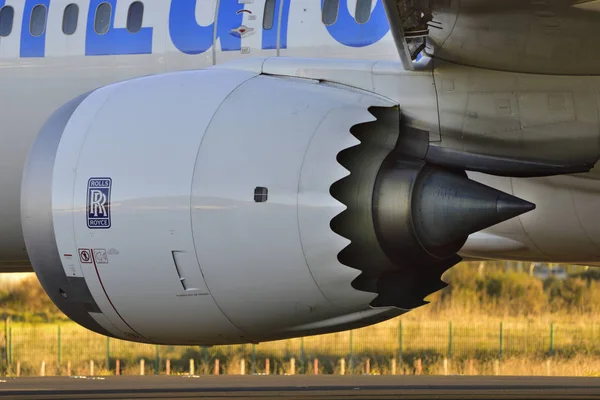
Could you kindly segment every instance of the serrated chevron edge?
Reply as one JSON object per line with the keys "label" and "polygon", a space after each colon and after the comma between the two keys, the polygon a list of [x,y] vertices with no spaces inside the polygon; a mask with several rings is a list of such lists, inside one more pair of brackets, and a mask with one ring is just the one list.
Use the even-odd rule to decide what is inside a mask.
{"label": "serrated chevron edge", "polygon": [[[388,120],[387,116],[380,123],[384,125],[377,126],[378,120],[377,115],[388,111],[376,111],[372,107],[382,110],[391,109],[390,105],[382,108],[378,103],[367,110],[370,117],[362,117],[360,122],[351,125],[349,132],[360,144],[342,149],[337,155],[336,160],[349,173],[331,184],[330,195],[344,205],[344,209],[330,220],[330,230],[346,240],[347,245],[339,250],[337,257],[339,263],[354,272],[351,286],[356,290],[369,295],[372,301],[378,296],[376,288],[369,281],[374,273],[381,270],[388,270],[394,266],[381,250],[372,223],[370,235],[362,236],[359,226],[363,223],[367,223],[372,208],[364,209],[365,200],[372,198],[373,192],[369,191],[361,193],[359,188],[365,188],[365,183],[374,185],[380,166],[393,150],[400,131],[393,131],[394,141],[391,145],[389,141],[390,129],[384,120]],[[374,249],[373,258],[366,262],[364,258],[372,252],[364,249]],[[361,238],[360,243],[353,243],[359,237]]]}
{"label": "serrated chevron edge", "polygon": [[[362,101],[360,105],[337,108],[330,111],[321,124],[314,136],[304,164],[299,193],[303,196],[301,203],[318,205],[300,216],[303,246],[307,249],[319,247],[318,256],[313,255],[310,250],[305,254],[312,273],[323,294],[332,304],[352,308],[363,307],[375,298],[374,294],[354,289],[350,283],[362,272],[354,268],[350,268],[339,261],[338,254],[350,244],[349,240],[331,229],[331,221],[346,210],[347,206],[330,194],[330,188],[337,182],[349,176],[351,172],[338,162],[338,155],[343,151],[360,145],[362,143],[350,132],[353,126],[376,121],[375,116],[367,110],[370,105],[363,105]],[[380,101],[374,101],[375,105],[380,106]],[[310,199],[311,194],[316,198]]]}
{"label": "serrated chevron edge", "polygon": [[[351,129],[351,134],[361,141],[359,145],[347,148],[339,152],[336,160],[350,173],[333,184],[330,189],[331,196],[348,207],[330,221],[331,230],[350,241],[337,255],[340,263],[357,272],[351,284],[356,290],[371,294],[374,298],[369,304],[373,307],[393,307],[406,310],[425,304],[423,300],[427,295],[445,286],[438,278],[448,268],[457,262],[456,257],[439,260],[426,258],[416,264],[402,262],[402,258],[390,258],[381,245],[381,238],[373,211],[375,206],[373,196],[377,191],[377,180],[385,163],[396,160],[400,153],[396,153],[401,134],[398,110],[385,107],[371,107],[370,111],[376,119],[355,125]],[[427,273],[423,273],[421,267],[426,267]]]}

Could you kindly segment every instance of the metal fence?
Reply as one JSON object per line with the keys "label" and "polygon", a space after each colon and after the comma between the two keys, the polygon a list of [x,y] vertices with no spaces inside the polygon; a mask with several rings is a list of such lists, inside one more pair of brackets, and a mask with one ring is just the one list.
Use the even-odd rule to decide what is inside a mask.
{"label": "metal fence", "polygon": [[5,374],[34,375],[135,374],[176,373],[215,374],[263,373],[268,374],[294,374],[369,373],[378,374],[415,373],[445,359],[464,362],[468,360],[490,361],[510,357],[544,358],[554,356],[568,357],[575,354],[583,354],[596,357],[600,355],[600,330],[595,323],[583,324],[554,323],[550,324],[509,322],[454,323],[450,321],[405,321],[396,319],[378,325],[351,331],[250,345],[234,345],[205,348],[195,346],[163,346],[133,343],[100,336],[73,323],[35,325],[5,322],[1,370]]}

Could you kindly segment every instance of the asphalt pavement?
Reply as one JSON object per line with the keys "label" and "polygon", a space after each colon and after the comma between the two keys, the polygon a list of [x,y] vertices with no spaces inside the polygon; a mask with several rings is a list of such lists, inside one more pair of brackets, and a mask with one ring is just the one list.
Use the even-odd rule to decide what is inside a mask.
{"label": "asphalt pavement", "polygon": [[329,375],[309,376],[305,375],[285,376],[137,376],[0,378],[0,396],[4,398],[25,399],[197,399],[222,399],[226,398],[241,399],[339,399],[545,399],[600,399],[600,378],[542,377],[420,376],[335,376]]}

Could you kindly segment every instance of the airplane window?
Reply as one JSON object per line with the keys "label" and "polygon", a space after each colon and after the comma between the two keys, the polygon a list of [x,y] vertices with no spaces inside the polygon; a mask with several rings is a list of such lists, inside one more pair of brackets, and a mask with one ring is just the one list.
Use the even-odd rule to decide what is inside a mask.
{"label": "airplane window", "polygon": [[47,10],[45,5],[36,5],[33,9],[31,13],[30,24],[30,32],[32,35],[37,37],[42,35],[46,28],[46,22]]}
{"label": "airplane window", "polygon": [[275,15],[276,1],[277,0],[266,0],[265,3],[264,13],[263,20],[263,29],[265,30],[269,30],[273,28]]}
{"label": "airplane window", "polygon": [[323,0],[322,13],[322,20],[325,25],[333,25],[336,21],[338,16],[339,4],[339,0]]}
{"label": "airplane window", "polygon": [[64,11],[63,20],[63,24],[62,28],[64,34],[69,35],[74,34],[77,28],[78,22],[79,12],[79,8],[77,4],[69,4]]}
{"label": "airplane window", "polygon": [[357,23],[363,24],[368,22],[371,16],[372,0],[357,0],[355,11],[355,19]]}
{"label": "airplane window", "polygon": [[14,11],[13,7],[9,6],[4,7],[0,8],[0,37],[5,37],[9,35],[12,31],[14,16]]}
{"label": "airplane window", "polygon": [[141,1],[137,1],[132,3],[130,7],[128,12],[127,23],[127,29],[132,33],[136,33],[140,31],[142,27],[144,9],[144,5]]}
{"label": "airplane window", "polygon": [[99,4],[96,10],[95,17],[95,24],[94,29],[97,34],[106,34],[110,28],[110,24],[112,15],[112,7],[110,3],[104,2]]}

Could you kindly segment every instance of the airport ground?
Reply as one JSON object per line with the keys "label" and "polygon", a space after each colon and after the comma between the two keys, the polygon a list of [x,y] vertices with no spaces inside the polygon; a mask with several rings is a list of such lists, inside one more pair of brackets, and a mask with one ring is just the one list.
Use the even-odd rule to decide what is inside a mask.
{"label": "airport ground", "polygon": [[573,378],[505,377],[410,377],[388,376],[194,376],[169,376],[147,377],[95,377],[11,378],[0,381],[0,397],[32,400],[41,399],[221,399],[225,398],[242,399],[277,399],[281,398],[309,400],[322,399],[332,400],[343,399],[542,399],[600,399],[600,378]]}
{"label": "airport ground", "polygon": [[0,328],[0,397],[20,399],[182,399],[197,398],[388,399],[486,399],[535,398],[600,399],[600,371],[600,353],[597,345],[600,339],[600,277],[576,276],[564,281],[542,281],[523,272],[504,273],[505,266],[480,268],[466,265],[454,269],[451,288],[439,293],[431,306],[421,308],[398,319],[353,331],[253,345],[201,347],[158,346],[125,342],[99,336],[60,318],[48,318],[53,313],[35,314],[17,307],[31,304],[31,298],[46,302],[35,306],[37,311],[53,307],[35,280],[14,288],[0,288],[0,299],[21,299],[6,309],[7,314]]}

